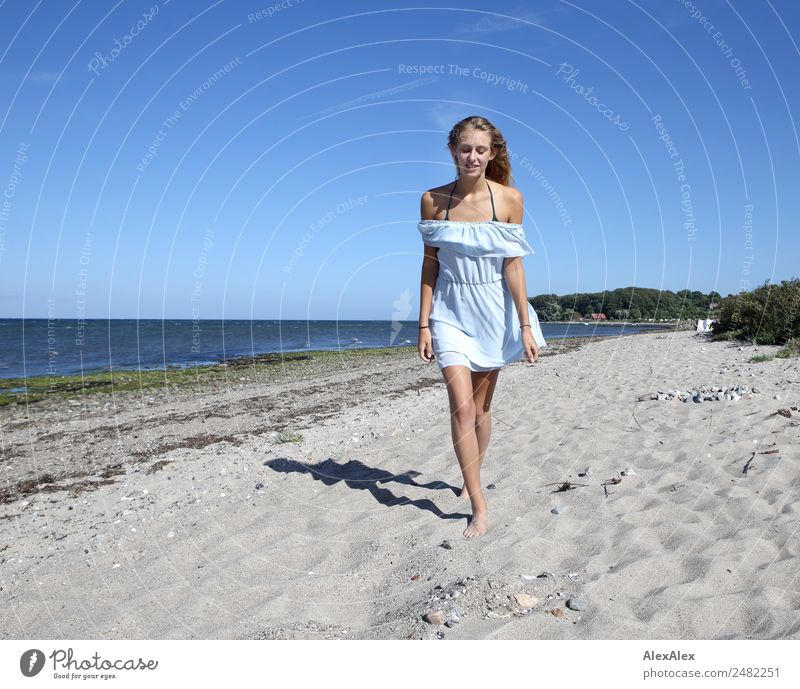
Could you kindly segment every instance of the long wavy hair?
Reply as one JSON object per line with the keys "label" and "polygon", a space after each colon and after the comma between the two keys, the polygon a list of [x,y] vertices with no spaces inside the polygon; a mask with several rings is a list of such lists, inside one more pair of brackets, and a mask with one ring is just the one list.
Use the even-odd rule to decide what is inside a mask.
{"label": "long wavy hair", "polygon": [[505,140],[500,131],[484,117],[475,115],[465,118],[458,122],[449,132],[447,145],[453,158],[457,173],[460,174],[457,162],[457,158],[453,151],[457,149],[461,134],[470,128],[487,132],[491,140],[491,146],[496,152],[495,157],[489,161],[485,173],[487,178],[506,186],[514,186],[514,181],[511,172],[511,165]]}

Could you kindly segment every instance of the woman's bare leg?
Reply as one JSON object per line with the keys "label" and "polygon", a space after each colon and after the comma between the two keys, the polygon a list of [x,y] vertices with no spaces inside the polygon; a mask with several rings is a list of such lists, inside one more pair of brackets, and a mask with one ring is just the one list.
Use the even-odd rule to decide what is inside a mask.
{"label": "woman's bare leg", "polygon": [[[482,466],[491,436],[492,425],[491,402],[500,369],[495,369],[488,372],[472,372],[473,392],[473,400],[475,404],[476,412],[475,428],[479,451],[479,468]],[[459,497],[468,498],[470,494],[464,484]]]}
{"label": "woman's bare leg", "polygon": [[466,366],[446,366],[442,371],[447,385],[451,414],[451,431],[455,451],[470,498],[472,509],[472,517],[463,535],[467,538],[485,533],[487,526],[487,505],[481,490],[479,455],[479,448],[475,422],[476,414],[472,386],[471,371]]}

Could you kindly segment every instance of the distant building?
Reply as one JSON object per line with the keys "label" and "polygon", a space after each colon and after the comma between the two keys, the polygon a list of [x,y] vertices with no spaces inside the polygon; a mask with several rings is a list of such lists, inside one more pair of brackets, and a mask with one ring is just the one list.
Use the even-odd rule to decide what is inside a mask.
{"label": "distant building", "polygon": [[591,319],[594,320],[604,320],[606,319],[606,315],[602,313],[592,313],[591,315]]}

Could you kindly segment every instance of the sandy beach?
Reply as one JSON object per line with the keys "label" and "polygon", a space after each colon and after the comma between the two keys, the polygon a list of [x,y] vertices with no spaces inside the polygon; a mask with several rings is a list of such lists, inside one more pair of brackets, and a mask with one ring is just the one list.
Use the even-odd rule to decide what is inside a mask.
{"label": "sandy beach", "polygon": [[[455,495],[462,483],[452,444],[446,388],[436,364],[424,364],[412,350],[306,360],[275,368],[267,378],[237,368],[216,386],[91,394],[0,408],[1,467],[0,498],[0,633],[4,639],[438,639],[775,639],[800,637],[800,550],[798,484],[800,477],[800,363],[796,358],[750,363],[751,358],[780,348],[714,341],[688,330],[552,344],[536,365],[518,361],[501,372],[493,402],[494,430],[482,473],[491,518],[486,536],[463,539],[470,504]],[[650,392],[703,386],[756,388],[736,401],[637,400]]]}

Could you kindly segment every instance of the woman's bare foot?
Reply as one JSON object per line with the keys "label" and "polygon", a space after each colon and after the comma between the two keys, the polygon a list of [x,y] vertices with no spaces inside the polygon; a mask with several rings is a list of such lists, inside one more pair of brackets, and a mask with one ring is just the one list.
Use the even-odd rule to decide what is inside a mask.
{"label": "woman's bare foot", "polygon": [[464,537],[469,538],[482,535],[487,531],[488,526],[487,511],[485,510],[475,510],[468,525],[463,533]]}

